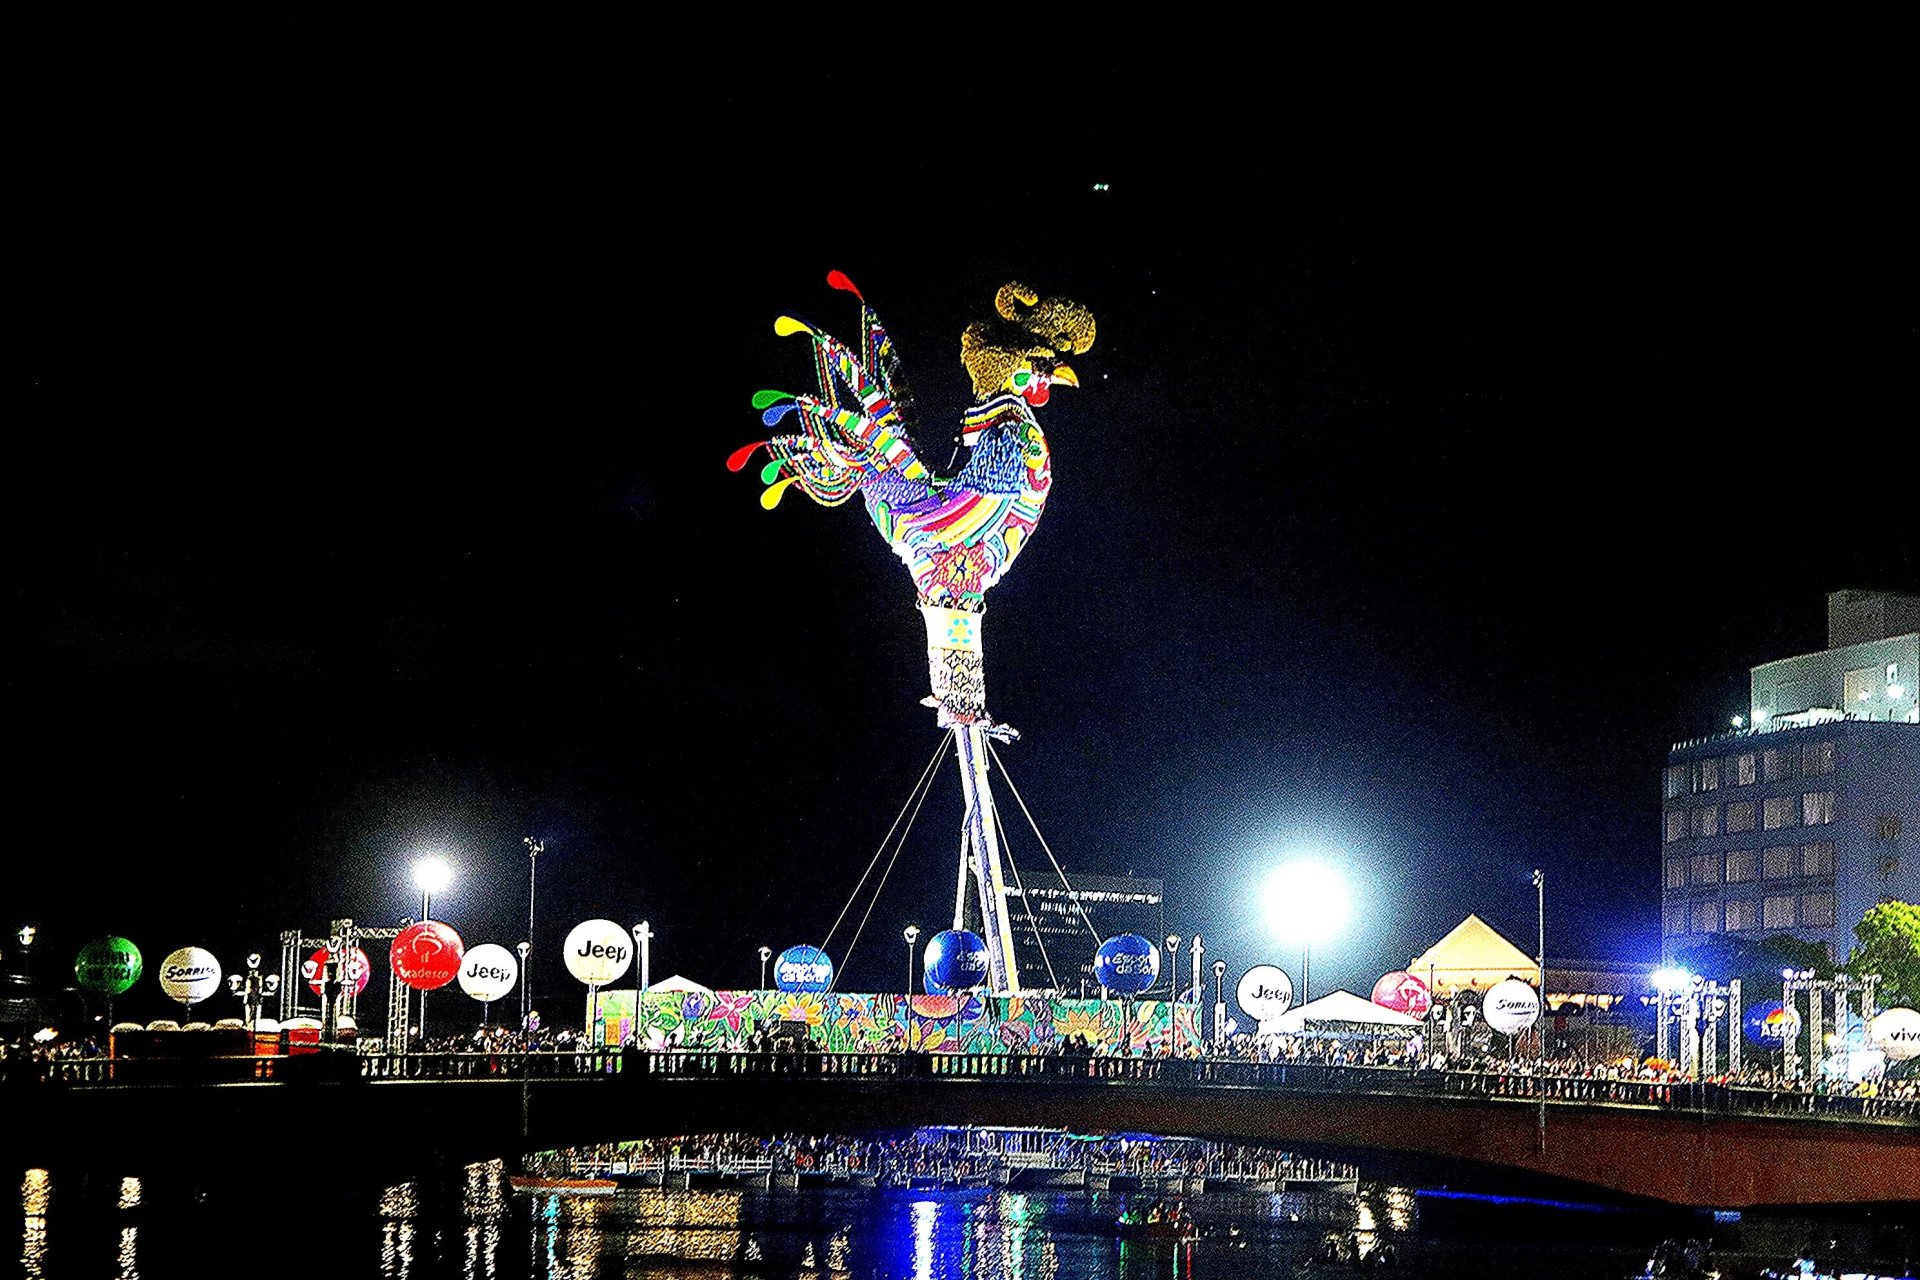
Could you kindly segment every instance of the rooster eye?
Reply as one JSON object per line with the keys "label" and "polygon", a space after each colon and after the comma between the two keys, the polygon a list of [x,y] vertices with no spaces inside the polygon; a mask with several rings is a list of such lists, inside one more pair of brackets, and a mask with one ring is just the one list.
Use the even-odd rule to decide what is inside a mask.
{"label": "rooster eye", "polygon": [[1015,373],[1012,379],[1012,384],[1016,389],[1023,388],[1028,384],[1031,375],[1027,371],[1023,370]]}

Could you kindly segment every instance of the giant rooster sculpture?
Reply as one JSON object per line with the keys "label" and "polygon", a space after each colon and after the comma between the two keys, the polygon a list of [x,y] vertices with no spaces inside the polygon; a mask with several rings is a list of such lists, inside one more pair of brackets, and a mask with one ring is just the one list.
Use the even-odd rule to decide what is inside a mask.
{"label": "giant rooster sculpture", "polygon": [[1050,450],[1032,409],[1045,404],[1054,385],[1078,386],[1077,376],[1065,360],[1091,349],[1096,323],[1087,308],[1010,282],[994,299],[999,319],[971,324],[962,335],[961,354],[976,401],[962,415],[961,441],[971,453],[957,474],[941,477],[919,459],[902,406],[896,355],[882,325],[851,280],[836,270],[827,283],[861,298],[861,353],[788,316],[776,321],[776,333],[809,336],[814,346],[819,395],[761,391],[753,399],[770,427],[795,413],[804,431],[751,444],[733,454],[727,465],[737,472],[764,446],[773,457],[762,470],[762,507],[772,510],[789,487],[796,487],[823,505],[838,505],[860,492],[872,521],[913,577],[927,631],[933,706],[941,726],[978,725],[996,737],[1013,735],[986,715],[980,625],[985,593],[1000,580],[1033,534],[1051,488]]}
{"label": "giant rooster sculpture", "polygon": [[[962,414],[961,441],[971,452],[956,474],[941,476],[921,461],[913,442],[893,347],[882,325],[852,281],[836,270],[827,284],[861,299],[861,339],[858,352],[790,316],[776,320],[776,333],[810,337],[816,364],[818,395],[761,391],[752,400],[769,427],[794,414],[802,430],[748,445],[729,457],[728,468],[739,472],[762,447],[772,456],[761,471],[763,507],[772,510],[791,487],[830,507],[860,493],[873,523],[911,573],[927,632],[932,694],[925,700],[953,736],[967,806],[959,883],[971,872],[976,883],[993,989],[1019,991],[994,810],[988,793],[986,736],[1007,739],[1017,735],[986,714],[981,628],[985,593],[999,581],[1031,537],[1045,506],[1052,481],[1048,445],[1033,411],[1048,401],[1054,385],[1079,385],[1067,359],[1090,350],[1096,321],[1084,306],[1011,282],[994,298],[997,318],[971,324],[961,336],[961,355],[975,400]],[[964,899],[956,901],[954,929],[962,928]]]}

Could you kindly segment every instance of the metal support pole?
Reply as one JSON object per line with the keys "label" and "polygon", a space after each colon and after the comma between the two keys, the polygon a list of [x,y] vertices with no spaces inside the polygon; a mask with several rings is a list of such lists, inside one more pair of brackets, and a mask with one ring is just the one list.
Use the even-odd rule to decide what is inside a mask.
{"label": "metal support pole", "polygon": [[[1538,1050],[1537,1054],[1538,1074],[1544,1077],[1546,1058],[1546,1043],[1548,1008],[1544,958],[1544,890],[1545,876],[1542,870],[1534,869],[1533,880],[1537,895],[1537,918],[1538,940],[1537,965],[1540,1010],[1537,1032]],[[1542,1080],[1538,1104],[1537,1129],[1537,1149],[1543,1153],[1546,1149],[1546,1091]]]}
{"label": "metal support pole", "polygon": [[1019,994],[1020,990],[998,844],[998,835],[990,802],[986,752],[982,730],[978,725],[953,726],[961,775],[971,841],[976,857],[976,881],[982,909],[982,929],[988,948],[990,978],[995,994]]}
{"label": "metal support pole", "polygon": [[526,950],[522,952],[522,967],[520,975],[521,993],[521,1032],[523,1036],[528,1033],[528,1024],[531,1007],[531,958],[535,941],[535,901],[537,866],[537,858],[544,850],[544,842],[526,836],[523,840],[529,854],[529,882],[526,942]]}
{"label": "metal support pole", "polygon": [[1728,982],[1729,1000],[1727,1017],[1728,1027],[1728,1066],[1730,1074],[1736,1078],[1741,1074],[1743,1045],[1742,1024],[1742,991],[1740,979],[1734,978]]}

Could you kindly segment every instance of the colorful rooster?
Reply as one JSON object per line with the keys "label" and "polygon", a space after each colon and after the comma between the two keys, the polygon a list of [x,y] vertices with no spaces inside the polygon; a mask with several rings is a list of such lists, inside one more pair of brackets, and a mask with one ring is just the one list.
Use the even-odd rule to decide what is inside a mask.
{"label": "colorful rooster", "polygon": [[795,413],[803,431],[752,444],[732,454],[727,466],[737,472],[764,446],[773,458],[762,470],[762,507],[772,510],[789,487],[797,487],[822,505],[838,505],[859,491],[873,521],[913,577],[927,630],[933,695],[924,701],[938,710],[940,726],[975,725],[1002,737],[1013,733],[986,716],[980,630],[985,593],[1004,575],[1038,524],[1051,483],[1048,447],[1032,409],[1047,402],[1053,385],[1079,385],[1065,358],[1087,352],[1095,339],[1095,320],[1085,308],[1068,300],[1045,298],[1019,283],[1002,286],[995,299],[999,319],[971,324],[962,336],[961,353],[976,401],[963,413],[961,440],[971,451],[960,471],[949,477],[933,473],[917,456],[897,391],[897,359],[886,332],[851,280],[835,270],[827,284],[861,298],[860,353],[788,316],[775,321],[777,334],[805,334],[813,341],[819,395],[761,391],[752,400],[770,427]]}

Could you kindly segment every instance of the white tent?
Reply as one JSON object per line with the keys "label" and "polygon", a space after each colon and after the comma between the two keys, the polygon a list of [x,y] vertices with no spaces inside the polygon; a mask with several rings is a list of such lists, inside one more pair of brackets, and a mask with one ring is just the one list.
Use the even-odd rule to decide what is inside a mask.
{"label": "white tent", "polygon": [[1279,1029],[1286,1034],[1299,1034],[1308,1029],[1308,1024],[1346,1023],[1411,1030],[1423,1025],[1420,1020],[1376,1004],[1344,990],[1337,990],[1327,995],[1291,1010],[1279,1019]]}
{"label": "white tent", "polygon": [[646,989],[649,993],[660,992],[695,993],[711,997],[715,994],[712,989],[676,974],[653,984]]}

